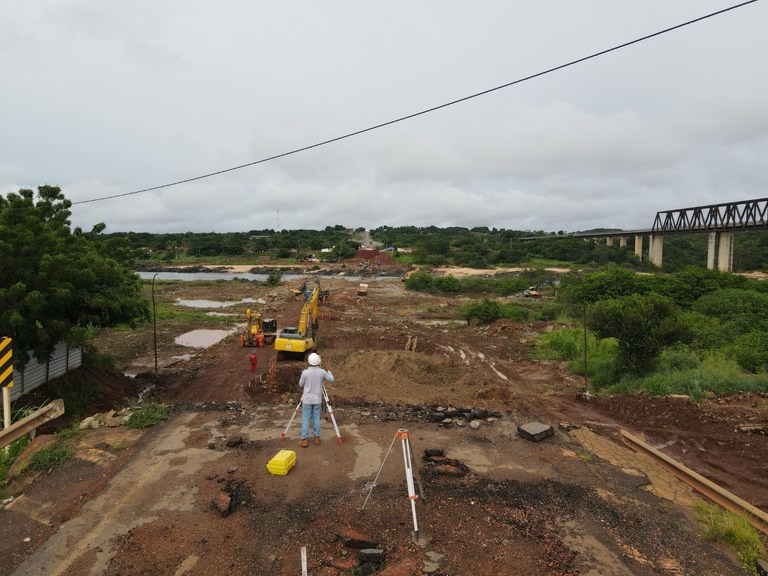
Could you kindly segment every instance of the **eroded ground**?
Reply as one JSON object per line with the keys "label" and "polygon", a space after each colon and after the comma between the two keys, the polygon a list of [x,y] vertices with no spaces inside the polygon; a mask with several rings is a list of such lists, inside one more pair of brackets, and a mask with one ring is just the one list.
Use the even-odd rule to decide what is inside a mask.
{"label": "eroded ground", "polygon": [[[91,430],[82,439],[78,458],[44,476],[19,479],[17,497],[0,511],[0,561],[12,574],[300,574],[300,547],[307,546],[309,574],[342,574],[360,563],[347,537],[363,536],[385,552],[382,574],[742,574],[727,553],[701,540],[689,506],[700,496],[617,441],[623,427],[760,508],[768,508],[768,438],[739,431],[739,424],[767,422],[768,398],[747,395],[692,404],[683,400],[634,397],[579,399],[584,383],[559,363],[528,360],[534,336],[553,327],[500,322],[485,328],[464,325],[455,313],[463,299],[407,293],[399,282],[371,282],[369,297],[357,300],[352,282],[324,279],[333,297],[321,307],[318,349],[337,381],[327,387],[342,441],[338,441],[330,418],[323,421],[323,444],[299,449],[297,420],[282,438],[299,398],[296,385],[303,361],[273,361],[272,349],[257,349],[259,367],[254,375],[235,335],[185,360],[173,359],[191,351],[172,345],[173,337],[194,325],[159,324],[159,378],[110,379],[114,397],[140,393],[176,404],[171,420],[140,434],[120,427]],[[296,325],[301,304],[284,287],[268,288],[242,283],[209,287],[184,286],[160,297],[221,300],[264,299],[262,309],[282,325]],[[98,344],[118,357],[121,369],[134,372],[155,370],[151,328],[142,331],[105,334]],[[423,495],[415,504],[420,538],[415,542],[400,430],[407,430]],[[297,451],[297,465],[285,476],[270,475],[265,465],[281,448]],[[554,426],[554,435],[536,444],[519,438],[516,427],[534,420]],[[476,430],[464,416],[436,422],[436,407],[475,410]],[[447,464],[421,460],[425,449],[443,449]],[[225,441],[239,436],[243,442],[229,448]],[[229,514],[215,508],[230,499]],[[228,310],[243,317],[244,304]]]}

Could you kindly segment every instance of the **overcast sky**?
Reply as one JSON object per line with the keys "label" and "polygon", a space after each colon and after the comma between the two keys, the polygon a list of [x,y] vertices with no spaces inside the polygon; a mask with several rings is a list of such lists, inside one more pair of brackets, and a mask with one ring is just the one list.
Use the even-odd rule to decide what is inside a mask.
{"label": "overcast sky", "polygon": [[71,224],[87,229],[102,221],[110,232],[217,232],[299,228],[405,226],[480,226],[533,231],[576,231],[594,228],[649,229],[657,211],[768,197],[768,1],[760,1],[588,61],[445,108],[334,143],[195,182],[99,202],[79,202],[166,184],[264,159],[383,123],[514,81],[734,5],[723,0],[545,0],[518,3],[509,0],[265,1],[136,0],[116,3],[93,0],[0,0],[0,193],[46,184],[59,186],[73,203]]}

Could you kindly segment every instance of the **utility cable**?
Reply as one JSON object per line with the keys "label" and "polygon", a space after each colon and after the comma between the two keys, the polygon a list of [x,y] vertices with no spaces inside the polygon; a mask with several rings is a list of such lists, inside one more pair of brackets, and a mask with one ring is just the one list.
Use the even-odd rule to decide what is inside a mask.
{"label": "utility cable", "polygon": [[656,32],[594,53],[525,77],[426,109],[326,140],[251,162],[189,178],[173,182],[132,191],[85,200],[73,201],[72,204],[84,204],[129,196],[171,187],[204,179],[253,166],[303,152],[356,136],[424,115],[540,77],[561,70],[650,39],[754,3],[759,0],[749,0]]}

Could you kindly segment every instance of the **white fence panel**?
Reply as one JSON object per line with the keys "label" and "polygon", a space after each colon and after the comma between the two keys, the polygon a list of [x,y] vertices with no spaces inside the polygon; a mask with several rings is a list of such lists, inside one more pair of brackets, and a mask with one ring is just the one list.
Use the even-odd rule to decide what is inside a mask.
{"label": "white fence panel", "polygon": [[23,394],[31,391],[50,380],[61,376],[72,370],[82,366],[82,348],[71,349],[64,343],[59,343],[47,363],[41,363],[33,359],[22,372],[14,369],[13,379],[14,385],[11,389],[11,400],[15,400]]}

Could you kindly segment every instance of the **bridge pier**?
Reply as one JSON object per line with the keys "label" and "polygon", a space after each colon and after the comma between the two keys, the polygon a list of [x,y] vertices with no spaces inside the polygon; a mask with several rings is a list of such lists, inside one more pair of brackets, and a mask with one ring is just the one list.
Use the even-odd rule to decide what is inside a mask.
{"label": "bridge pier", "polygon": [[644,239],[643,235],[637,234],[635,237],[635,243],[634,254],[638,259],[642,260],[643,254],[643,239]]}
{"label": "bridge pier", "polygon": [[663,253],[663,234],[653,234],[649,236],[649,257],[652,263],[662,269]]}
{"label": "bridge pier", "polygon": [[723,272],[732,272],[733,268],[733,232],[710,232],[708,242],[707,269],[716,269]]}

